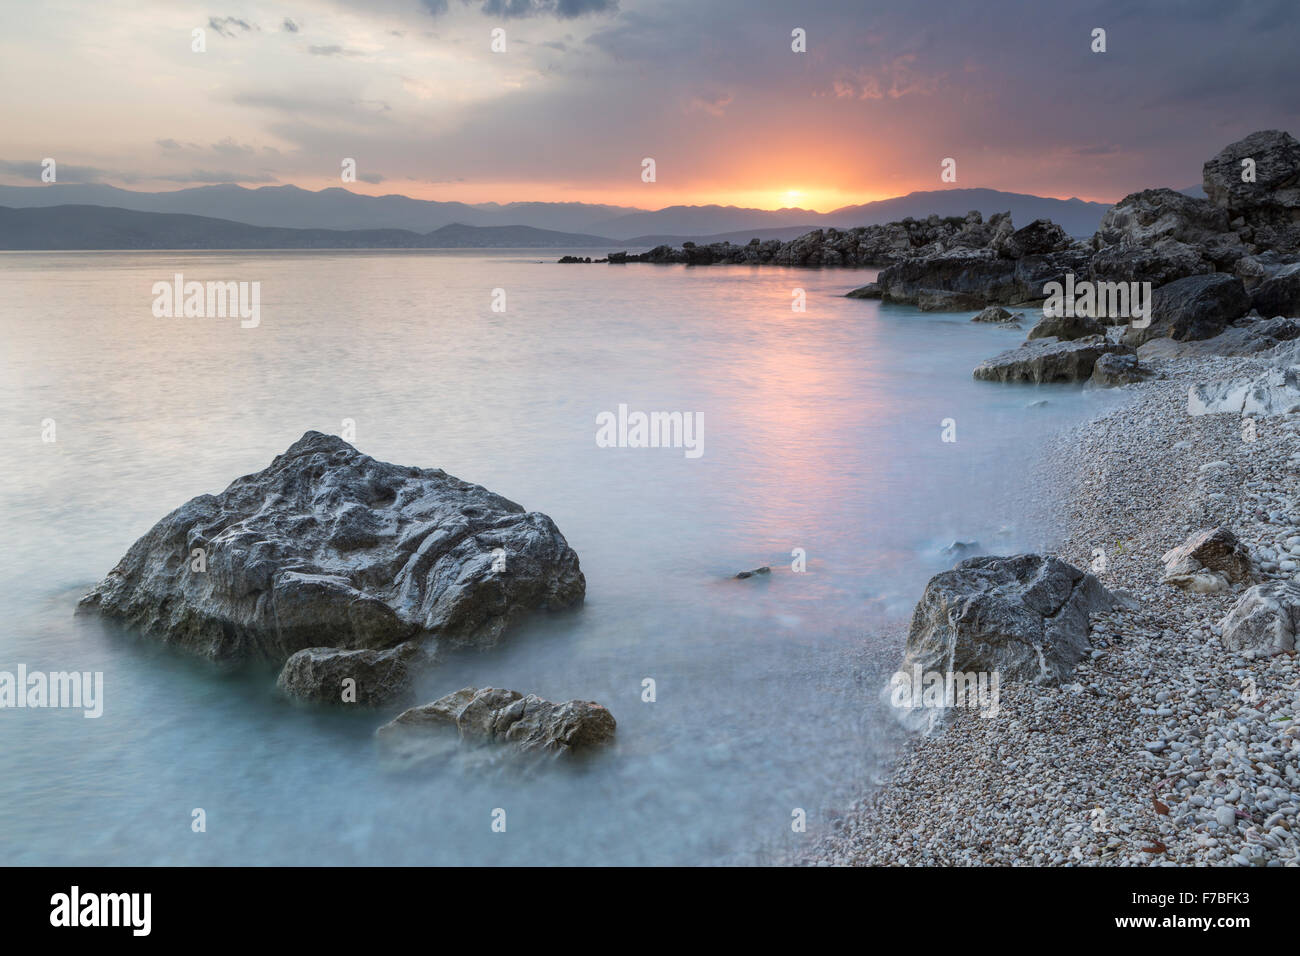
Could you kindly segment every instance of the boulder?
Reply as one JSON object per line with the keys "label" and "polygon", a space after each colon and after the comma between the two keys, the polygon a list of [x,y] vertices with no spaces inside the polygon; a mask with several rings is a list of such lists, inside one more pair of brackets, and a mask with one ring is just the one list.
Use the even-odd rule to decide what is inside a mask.
{"label": "boulder", "polygon": [[1229,216],[1225,210],[1206,199],[1191,197],[1166,187],[1141,191],[1126,196],[1104,213],[1093,241],[1093,246],[1099,249],[1109,246],[1150,246],[1166,238],[1193,247],[1201,246],[1231,231]]}
{"label": "boulder", "polygon": [[[1300,142],[1283,130],[1266,130],[1256,132],[1226,147],[1203,165],[1203,181],[1208,200],[1225,210],[1232,219],[1241,218],[1250,226],[1287,226],[1300,220]],[[1242,182],[1243,162],[1246,158],[1254,161],[1254,182]]]}
{"label": "boulder", "polygon": [[1105,334],[1105,329],[1096,319],[1086,316],[1077,315],[1073,316],[1044,314],[1028,333],[1027,340],[1052,337],[1065,341],[1070,341],[1087,337]]}
{"label": "boulder", "polygon": [[1300,411],[1300,365],[1284,368],[1274,368],[1258,375],[1189,386],[1188,399],[1188,415],[1193,416],[1212,414],[1231,414],[1255,418],[1276,416]]}
{"label": "boulder", "polygon": [[881,297],[882,293],[878,283],[872,282],[846,293],[844,297],[853,298],[872,298],[877,299]]}
{"label": "boulder", "polygon": [[1246,583],[1254,578],[1254,570],[1249,551],[1228,528],[1218,527],[1194,533],[1181,545],[1167,552],[1161,559],[1166,568],[1162,582],[1187,590],[1205,593],[1226,590],[1229,585]]}
{"label": "boulder", "polygon": [[1099,355],[1087,384],[1092,387],[1114,387],[1137,383],[1148,380],[1154,373],[1149,367],[1140,363],[1136,355],[1113,353]]}
{"label": "boulder", "polygon": [[1146,327],[1128,326],[1123,335],[1124,344],[1136,347],[1153,338],[1167,336],[1179,341],[1207,339],[1220,334],[1230,323],[1244,315],[1251,306],[1241,279],[1224,272],[1186,277],[1156,288],[1152,294],[1150,322]]}
{"label": "boulder", "polygon": [[907,672],[917,667],[923,672],[998,672],[1003,680],[1039,681],[1064,679],[1089,649],[1089,615],[1112,608],[1113,598],[1095,577],[1051,556],[1023,554],[1010,557],[972,557],[931,578],[913,614],[903,669]]}
{"label": "boulder", "polygon": [[1006,258],[1017,259],[1033,255],[1041,255],[1068,249],[1073,243],[1071,237],[1058,225],[1046,219],[1037,219],[995,243],[996,250]]}
{"label": "boulder", "polygon": [[[450,643],[491,645],[511,626],[531,611],[567,608],[583,601],[585,584],[578,559],[550,518],[443,472],[378,462],[336,437],[310,431],[262,471],[236,480],[221,494],[197,496],[158,522],[81,602],[81,608],[120,619],[170,644],[222,661],[264,660],[282,663],[300,649],[327,646],[346,650],[390,648],[423,634],[436,635]],[[206,569],[195,572],[190,559],[197,550],[205,555]]]}
{"label": "boulder", "polygon": [[1216,336],[1207,340],[1181,342],[1165,337],[1151,339],[1137,349],[1140,360],[1191,358],[1200,358],[1213,355],[1226,356],[1253,355],[1273,349],[1284,343],[1300,338],[1300,320],[1285,318],[1261,319],[1247,315]]}
{"label": "boulder", "polygon": [[1221,642],[1226,649],[1238,651],[1252,651],[1258,654],[1271,655],[1298,650],[1297,633],[1300,628],[1300,587],[1289,581],[1273,581],[1253,586],[1245,591],[1221,623]]}
{"label": "boulder", "polygon": [[407,765],[448,754],[448,731],[457,731],[451,738],[475,744],[508,744],[518,751],[557,754],[588,749],[611,741],[617,726],[612,714],[603,705],[590,701],[571,700],[560,704],[506,689],[466,687],[424,706],[411,708],[377,730],[376,735],[385,751]]}
{"label": "boulder", "polygon": [[[401,698],[408,692],[411,680],[411,668],[420,652],[416,644],[408,643],[389,650],[357,649],[353,650],[325,647],[306,648],[291,655],[282,668],[277,681],[278,688],[290,697],[322,704],[356,703],[362,706],[380,706]],[[345,688],[346,680],[354,682]],[[349,688],[353,694],[344,695]]]}
{"label": "boulder", "polygon": [[770,566],[762,566],[755,569],[738,572],[733,576],[737,579],[746,579],[758,575],[767,575],[771,573]]}
{"label": "boulder", "polygon": [[996,305],[985,308],[971,319],[972,322],[985,323],[994,323],[1003,324],[1016,322],[1020,315]]}
{"label": "boulder", "polygon": [[987,381],[1045,383],[1084,381],[1092,375],[1097,358],[1110,353],[1128,354],[1132,350],[1117,343],[1108,342],[1103,336],[1092,336],[1087,338],[1063,342],[1052,339],[1037,339],[988,359],[973,371],[975,379]]}
{"label": "boulder", "polygon": [[1294,263],[1279,270],[1261,281],[1250,293],[1250,304],[1263,317],[1300,317],[1300,263]]}

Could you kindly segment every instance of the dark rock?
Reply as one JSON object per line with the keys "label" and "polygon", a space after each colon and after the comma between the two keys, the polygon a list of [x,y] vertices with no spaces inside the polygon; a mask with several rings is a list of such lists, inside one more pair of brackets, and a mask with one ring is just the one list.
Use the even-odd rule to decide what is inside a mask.
{"label": "dark rock", "polygon": [[988,306],[971,319],[972,322],[1006,324],[1016,322],[1020,316],[999,306]]}
{"label": "dark rock", "polygon": [[1114,599],[1095,577],[1055,558],[1031,554],[1008,557],[973,557],[932,578],[914,611],[903,668],[906,672],[918,666],[922,672],[999,672],[1002,680],[1040,681],[1065,678],[1089,649],[1089,614],[1111,609]]}
{"label": "dark rock", "polygon": [[1193,533],[1183,544],[1166,553],[1161,560],[1166,566],[1163,582],[1188,590],[1204,593],[1225,590],[1229,584],[1239,584],[1251,581],[1255,574],[1249,551],[1227,527],[1218,527]]}
{"label": "dark rock", "polygon": [[1104,327],[1095,319],[1087,316],[1049,315],[1045,314],[1033,327],[1028,334],[1027,340],[1051,337],[1066,341],[1104,334]]}
{"label": "dark rock", "polygon": [[[262,659],[281,663],[303,648],[330,646],[345,650],[390,648],[421,634],[435,634],[453,643],[493,644],[511,624],[533,610],[566,608],[582,601],[586,585],[576,556],[550,518],[443,472],[381,463],[336,437],[310,431],[262,471],[236,480],[222,494],[197,496],[158,522],[81,603],[81,607],[123,620],[165,641],[215,660]],[[193,550],[206,552],[206,571],[190,570]]]}
{"label": "dark rock", "polygon": [[1099,357],[1096,361],[1088,384],[1093,387],[1113,387],[1145,381],[1154,374],[1150,368],[1139,363],[1137,355],[1109,353]]}
{"label": "dark rock", "polygon": [[1185,277],[1155,289],[1152,295],[1150,323],[1146,328],[1131,326],[1124,331],[1123,340],[1126,344],[1136,347],[1153,338],[1165,336],[1181,341],[1207,339],[1220,334],[1232,322],[1245,314],[1250,307],[1250,300],[1240,279],[1225,272]]}
{"label": "dark rock", "polygon": [[996,244],[997,251],[1005,258],[1018,259],[1028,256],[1039,255],[1062,251],[1071,247],[1074,241],[1060,226],[1046,219],[1038,219],[1011,234]]}
{"label": "dark rock", "polygon": [[1283,343],[1300,338],[1300,320],[1279,317],[1271,319],[1241,319],[1219,335],[1206,340],[1181,342],[1162,337],[1149,340],[1138,349],[1138,357],[1143,360],[1178,358],[1198,358],[1211,355],[1238,356],[1255,354],[1275,348]]}
{"label": "dark rock", "polygon": [[[420,652],[413,642],[388,650],[348,650],[326,647],[306,648],[291,655],[280,672],[277,683],[280,689],[289,696],[322,704],[356,703],[362,706],[380,706],[401,698],[409,691],[412,667]],[[345,687],[346,679],[355,683]],[[344,694],[349,689],[354,693]]]}
{"label": "dark rock", "polygon": [[[1300,221],[1300,142],[1284,131],[1267,130],[1256,132],[1226,147],[1204,165],[1203,174],[1204,187],[1210,202],[1226,210],[1231,219],[1241,218],[1250,227],[1286,227]],[[1255,182],[1242,182],[1243,159],[1253,159],[1255,166]]]}
{"label": "dark rock", "polygon": [[1300,317],[1300,262],[1285,267],[1261,281],[1250,294],[1250,305],[1264,317]]}
{"label": "dark rock", "polygon": [[407,710],[375,732],[386,752],[408,766],[448,754],[448,731],[455,730],[460,741],[476,744],[505,743],[522,752],[561,754],[589,749],[608,743],[616,732],[616,721],[606,707],[591,701],[572,700],[559,704],[511,690],[467,687],[429,704]]}
{"label": "dark rock", "polygon": [[877,299],[881,297],[882,293],[877,283],[873,282],[845,293],[845,297],[852,298],[858,298]]}
{"label": "dark rock", "polygon": [[771,570],[769,566],[763,566],[756,569],[739,572],[735,576],[736,579],[746,579],[756,575],[763,575],[770,574]]}
{"label": "dark rock", "polygon": [[1084,381],[1091,376],[1097,359],[1108,353],[1129,353],[1131,349],[1116,343],[1108,342],[1102,335],[1064,342],[1053,339],[1038,339],[987,360],[975,369],[973,375],[977,380],[1008,382],[1048,383]]}

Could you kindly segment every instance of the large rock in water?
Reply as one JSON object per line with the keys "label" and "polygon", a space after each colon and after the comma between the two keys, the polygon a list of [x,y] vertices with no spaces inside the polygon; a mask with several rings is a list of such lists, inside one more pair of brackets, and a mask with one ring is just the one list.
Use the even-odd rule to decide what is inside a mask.
{"label": "large rock in water", "polygon": [[980,364],[972,373],[977,380],[1008,382],[1049,383],[1084,381],[1092,375],[1096,361],[1103,355],[1111,353],[1127,354],[1133,351],[1126,346],[1109,342],[1102,336],[1096,335],[1072,341],[1062,342],[1052,338],[1032,340],[1018,348],[1004,352]]}
{"label": "large rock in water", "polygon": [[605,744],[614,737],[616,722],[609,710],[596,702],[572,700],[557,704],[538,697],[504,689],[467,687],[423,706],[411,708],[377,730],[376,735],[386,752],[407,766],[445,755],[449,751],[447,730],[456,731],[459,740],[477,744],[506,743],[523,752],[565,753]]}
{"label": "large rock in water", "polygon": [[975,556],[932,578],[913,614],[903,669],[907,672],[918,665],[923,673],[974,672],[999,672],[1002,680],[1048,680],[1066,677],[1089,649],[1089,614],[1110,609],[1115,600],[1095,577],[1055,558],[1034,554],[1025,554],[1009,557]]}
{"label": "large rock in water", "polygon": [[[281,662],[303,648],[384,649],[425,634],[454,643],[490,644],[530,610],[568,608],[584,599],[585,581],[576,555],[550,518],[443,472],[378,462],[336,437],[309,431],[263,471],[237,479],[222,494],[197,496],[159,521],[82,601],[82,608],[96,610],[206,657],[224,661],[259,659]],[[191,571],[191,555],[197,548],[206,552],[206,571]]]}

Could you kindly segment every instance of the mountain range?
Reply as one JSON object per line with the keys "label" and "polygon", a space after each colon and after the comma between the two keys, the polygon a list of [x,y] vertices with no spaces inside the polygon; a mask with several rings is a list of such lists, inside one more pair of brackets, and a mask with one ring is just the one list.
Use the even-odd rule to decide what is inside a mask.
{"label": "mountain range", "polygon": [[[101,184],[52,184],[41,186],[0,186],[0,206],[17,211],[61,206],[82,211],[47,217],[41,227],[55,248],[77,248],[71,235],[59,239],[52,230],[72,228],[75,216],[85,217],[85,226],[102,243],[111,241],[108,218],[89,213],[90,206],[130,212],[179,215],[276,230],[351,232],[350,237],[283,233],[278,240],[332,247],[355,247],[356,242],[373,241],[388,246],[429,248],[429,237],[450,229],[435,238],[452,246],[502,247],[511,238],[526,246],[652,245],[685,241],[788,239],[817,228],[866,226],[913,217],[964,215],[974,208],[985,215],[1008,210],[1018,226],[1039,218],[1052,219],[1074,236],[1091,236],[1108,205],[1076,199],[1063,200],[987,189],[951,189],[914,192],[904,196],[840,208],[827,213],[797,208],[770,210],[715,205],[666,207],[656,211],[587,203],[471,204],[414,199],[398,195],[372,197],[335,187],[313,192],[292,185],[249,188],[233,185],[208,186],[165,192],[139,192]],[[136,233],[137,244],[122,248],[158,248],[163,235],[192,240],[186,248],[211,248],[218,237],[234,242],[238,231],[215,226],[208,242],[197,231],[202,224],[119,217],[112,227],[125,236],[133,230],[162,230],[155,238]],[[37,219],[10,216],[5,220],[11,228],[37,229]],[[262,248],[273,236],[248,234],[244,238]],[[23,248],[13,236],[0,239],[3,248]]]}

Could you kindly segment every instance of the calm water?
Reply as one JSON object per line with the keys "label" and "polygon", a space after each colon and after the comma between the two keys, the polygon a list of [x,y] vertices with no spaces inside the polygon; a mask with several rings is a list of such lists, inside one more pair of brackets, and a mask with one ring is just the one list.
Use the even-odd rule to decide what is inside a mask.
{"label": "calm water", "polygon": [[[969,323],[970,313],[942,315],[840,297],[873,272],[553,264],[559,253],[0,254],[0,525],[0,669],[103,671],[106,709],[97,721],[70,710],[0,710],[0,862],[32,864],[759,863],[809,840],[828,815],[884,772],[900,731],[876,695],[901,654],[899,629],[929,576],[952,562],[939,549],[957,537],[1002,552],[1040,546],[1054,531],[1026,518],[1027,473],[1043,435],[1110,400],[1063,387],[1034,389],[972,382],[971,367],[1024,334]],[[581,611],[520,629],[497,650],[453,658],[421,679],[422,701],[470,684],[605,702],[619,721],[618,744],[592,760],[539,773],[466,759],[427,773],[395,776],[380,766],[370,735],[396,711],[315,711],[282,701],[269,674],[222,675],[95,619],[73,618],[75,603],[162,514],[262,467],[310,428],[335,433],[354,419],[357,447],[380,460],[444,469],[552,516],[580,556],[589,589]],[[261,281],[261,326],[244,330],[236,319],[156,319],[150,287],[179,271],[188,279]],[[691,460],[679,450],[597,448],[595,418],[623,402],[634,410],[703,412],[704,456]],[[739,582],[729,575],[765,563],[773,575]],[[793,808],[808,811],[810,834],[791,833]],[[493,809],[507,810],[507,832],[490,831]],[[957,442],[941,442],[942,419],[955,418]],[[793,288],[807,290],[807,312],[791,311]],[[191,832],[192,809],[205,809],[207,832]],[[791,571],[794,548],[807,552],[807,574]],[[657,701],[641,701],[644,678],[657,682]],[[496,288],[506,290],[507,312],[490,310]],[[42,442],[42,420],[55,420],[57,441]]]}

